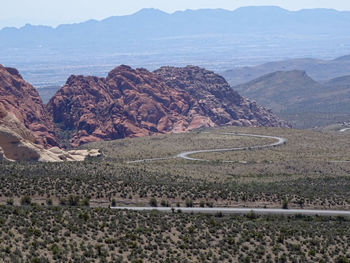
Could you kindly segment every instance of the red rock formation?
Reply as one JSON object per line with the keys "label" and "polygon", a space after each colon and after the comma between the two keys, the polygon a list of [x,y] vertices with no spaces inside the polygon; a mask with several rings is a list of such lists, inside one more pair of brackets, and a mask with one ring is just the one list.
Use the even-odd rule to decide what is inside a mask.
{"label": "red rock formation", "polygon": [[174,131],[185,131],[192,120],[186,116],[196,101],[186,93],[170,89],[164,82],[159,81],[156,75],[144,69],[134,70],[127,66],[120,66],[111,71],[106,78],[71,76],[66,83],[48,103],[48,109],[53,115],[54,121],[69,129],[76,130],[71,140],[71,145],[76,146],[84,143],[106,139],[113,139],[144,136],[154,133],[162,133]]}
{"label": "red rock formation", "polygon": [[210,71],[194,66],[188,66],[183,68],[167,67],[162,67],[154,72],[172,89],[184,91],[190,94],[198,103],[199,109],[197,110],[205,116],[208,116],[215,125],[255,126],[286,127],[289,125],[282,121],[268,110],[241,96],[231,88],[224,78]]}
{"label": "red rock formation", "polygon": [[71,76],[64,85],[49,102],[47,107],[55,122],[73,132],[70,142],[74,147],[84,143],[102,140],[144,136],[156,133],[181,132],[200,127],[228,124],[244,126],[252,125],[259,126],[283,126],[284,124],[268,111],[245,99],[231,89],[223,78],[211,72],[195,67],[189,67],[181,69],[171,68],[163,68],[153,73],[143,69],[132,69],[127,66],[119,66],[110,72],[106,78]]}
{"label": "red rock formation", "polygon": [[35,137],[35,142],[44,146],[48,147],[57,145],[53,132],[53,124],[48,114],[43,105],[40,97],[35,88],[25,81],[22,78],[18,71],[12,68],[6,68],[0,65],[0,103],[2,104],[6,111],[13,113],[19,121],[23,123],[25,127],[32,131]]}

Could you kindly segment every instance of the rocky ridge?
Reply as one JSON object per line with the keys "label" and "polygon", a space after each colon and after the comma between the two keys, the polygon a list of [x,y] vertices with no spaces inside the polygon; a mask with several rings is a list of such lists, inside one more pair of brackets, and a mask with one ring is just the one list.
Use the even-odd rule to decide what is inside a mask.
{"label": "rocky ridge", "polygon": [[205,116],[209,117],[211,122],[215,125],[252,126],[267,126],[274,127],[283,126],[288,127],[287,123],[282,121],[270,111],[263,107],[258,105],[254,102],[242,97],[239,93],[232,89],[223,77],[212,72],[196,66],[188,66],[183,68],[169,67],[163,67],[154,72],[163,79],[167,85],[173,89],[185,91],[193,97],[197,102],[198,112]]}
{"label": "rocky ridge", "polygon": [[119,66],[112,70],[105,79],[91,76],[71,76],[64,85],[47,104],[47,108],[57,126],[62,127],[71,132],[70,145],[77,146],[85,143],[103,140],[110,140],[128,137],[138,137],[153,134],[158,134],[174,132],[184,132],[195,128],[222,125],[251,126],[277,126],[288,127],[286,123],[280,120],[268,110],[242,97],[230,88],[224,78],[202,68],[189,66],[185,68],[177,68],[165,67],[151,73],[145,69],[133,69],[127,66]]}

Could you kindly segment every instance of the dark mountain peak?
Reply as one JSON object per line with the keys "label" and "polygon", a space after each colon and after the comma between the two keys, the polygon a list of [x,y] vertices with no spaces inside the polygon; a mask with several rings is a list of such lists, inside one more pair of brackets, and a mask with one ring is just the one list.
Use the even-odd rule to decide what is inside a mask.
{"label": "dark mountain peak", "polygon": [[[210,74],[215,74],[215,73],[214,72],[198,66],[190,65],[186,65],[188,66],[182,67],[164,66],[154,72],[163,71],[170,71],[186,73],[191,74],[195,73]],[[217,76],[220,76],[218,75],[216,74]]]}
{"label": "dark mountain peak", "polygon": [[169,14],[161,10],[153,8],[144,8],[133,14],[131,15],[134,16],[146,17],[149,16],[168,16]]}
{"label": "dark mountain peak", "polygon": [[135,70],[131,67],[127,65],[121,64],[123,65],[120,65],[116,67],[112,70],[111,69],[110,74],[111,72],[120,71],[133,71]]}
{"label": "dark mountain peak", "polygon": [[235,11],[240,12],[272,12],[270,11],[279,12],[285,12],[283,13],[291,12],[287,10],[277,6],[244,6],[246,7],[241,7],[236,9]]}
{"label": "dark mountain peak", "polygon": [[22,27],[19,29],[26,31],[39,30],[43,30],[47,31],[48,30],[52,30],[53,28],[49,26],[41,25],[33,25],[28,23],[26,24]]}
{"label": "dark mountain peak", "polygon": [[232,12],[232,11],[225,9],[218,8],[216,9],[189,9],[176,11],[170,15],[177,16],[186,16],[197,15],[195,16],[202,15],[214,15],[227,14],[231,14]]}
{"label": "dark mountain peak", "polygon": [[23,79],[18,70],[14,68],[8,67],[6,67],[6,70],[12,75],[20,78]]}
{"label": "dark mountain peak", "polygon": [[234,14],[240,17],[244,16],[245,19],[249,18],[253,19],[257,17],[261,18],[262,20],[263,21],[272,19],[274,20],[277,18],[281,19],[285,19],[289,17],[289,15],[293,13],[290,11],[277,6],[249,6],[245,7],[241,7],[233,11],[233,15]]}
{"label": "dark mountain peak", "polygon": [[280,82],[280,83],[293,81],[294,82],[299,81],[297,82],[303,81],[307,81],[316,82],[310,78],[304,70],[292,70],[290,71],[278,71],[266,74],[251,81],[247,84],[252,84],[256,83],[267,82],[267,83],[271,82],[275,83],[276,81]]}
{"label": "dark mountain peak", "polygon": [[[335,9],[327,8],[314,8],[310,9],[310,8],[308,9],[302,9],[296,12],[303,14],[314,14],[325,15],[330,14],[332,15],[341,13],[344,11],[339,11]],[[345,12],[347,12],[346,10]]]}
{"label": "dark mountain peak", "polygon": [[175,78],[180,79],[183,81],[187,81],[188,85],[195,83],[200,83],[207,88],[211,87],[212,83],[217,88],[229,88],[229,85],[223,77],[217,74],[212,71],[197,66],[189,65],[185,67],[172,67],[168,66],[166,67],[162,67],[154,72],[159,75],[159,74],[171,79],[173,77],[177,77]]}
{"label": "dark mountain peak", "polygon": [[138,81],[139,83],[139,77],[144,74],[148,74],[150,73],[148,70],[144,69],[133,69],[132,67],[125,65],[121,65],[116,67],[108,73],[107,80],[112,79],[117,79],[122,76],[125,78],[130,79],[133,81]]}
{"label": "dark mountain peak", "polygon": [[103,79],[98,77],[92,76],[74,75],[72,75],[67,79],[66,84],[67,85],[74,85],[76,83],[83,84],[81,83],[96,82],[103,80]]}
{"label": "dark mountain peak", "polygon": [[350,61],[350,55],[344,55],[346,56],[342,56],[335,59],[334,61]]}

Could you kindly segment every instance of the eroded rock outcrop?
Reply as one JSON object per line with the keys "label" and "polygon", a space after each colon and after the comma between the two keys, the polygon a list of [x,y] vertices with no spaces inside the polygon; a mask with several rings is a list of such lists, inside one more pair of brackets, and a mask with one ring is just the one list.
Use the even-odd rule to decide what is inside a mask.
{"label": "eroded rock outcrop", "polygon": [[75,161],[83,161],[87,156],[91,156],[95,157],[100,155],[99,150],[85,150],[66,152],[56,147],[46,149],[42,146],[35,143],[35,137],[32,132],[27,129],[17,118],[14,114],[8,113],[0,102],[0,160],[17,161],[33,161],[52,162]]}
{"label": "eroded rock outcrop", "polygon": [[63,127],[72,133],[70,141],[71,145],[76,146],[93,141],[117,139],[127,137],[134,137],[173,132],[182,132],[204,126],[228,125],[247,126],[287,126],[269,111],[242,97],[236,92],[232,90],[223,78],[209,71],[197,67],[175,68],[166,67],[151,73],[144,69],[133,69],[127,66],[119,66],[110,72],[106,78],[75,76],[71,76],[64,85],[49,102],[47,106],[48,111],[52,114],[54,121],[59,127]]}
{"label": "eroded rock outcrop", "polygon": [[[149,135],[153,133],[164,133],[174,131],[187,131],[192,119],[190,115],[196,102],[188,93],[171,89],[153,73],[143,69],[134,70],[127,66],[120,66],[111,71],[106,78],[71,76],[66,83],[48,103],[48,109],[52,114],[55,122],[76,131],[71,138],[71,145],[76,146],[89,142],[108,139],[117,139],[127,137],[137,137]],[[203,125],[215,125],[209,119],[203,116]]]}
{"label": "eroded rock outcrop", "polygon": [[20,122],[31,131],[35,142],[42,145],[47,148],[57,145],[53,130],[53,124],[51,118],[48,114],[36,89],[31,85],[25,81],[23,79],[17,70],[13,68],[6,68],[0,65],[0,101],[6,111],[13,113]]}
{"label": "eroded rock outcrop", "polygon": [[289,126],[286,122],[282,121],[270,111],[243,97],[230,87],[224,78],[212,72],[196,66],[188,66],[183,68],[169,67],[162,67],[154,72],[172,89],[181,90],[187,92],[198,102],[197,111],[206,116],[216,125],[254,126],[285,127]]}

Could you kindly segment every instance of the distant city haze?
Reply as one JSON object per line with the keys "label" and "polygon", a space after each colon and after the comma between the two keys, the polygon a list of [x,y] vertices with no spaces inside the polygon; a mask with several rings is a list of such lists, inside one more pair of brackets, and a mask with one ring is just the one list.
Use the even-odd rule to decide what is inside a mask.
{"label": "distant city haze", "polygon": [[278,6],[290,10],[295,10],[315,8],[328,8],[340,10],[350,10],[350,0],[282,0],[214,0],[179,0],[175,1],[161,0],[130,0],[126,1],[116,0],[45,0],[12,0],[10,1],[2,1],[0,12],[0,28],[12,26],[16,27],[20,27],[28,23],[35,24],[54,26],[65,23],[72,23],[85,21],[91,19],[95,19],[99,20],[111,16],[116,16],[132,14],[143,8],[156,8],[169,13],[172,13],[178,10],[212,8],[219,8],[232,10],[244,6]]}

